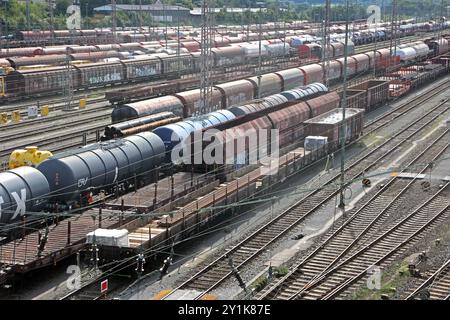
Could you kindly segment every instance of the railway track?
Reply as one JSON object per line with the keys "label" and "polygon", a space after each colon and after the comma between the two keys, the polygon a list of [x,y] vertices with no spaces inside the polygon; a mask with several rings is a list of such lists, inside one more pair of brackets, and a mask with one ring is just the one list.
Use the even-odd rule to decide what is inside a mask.
{"label": "railway track", "polygon": [[439,85],[433,88],[425,93],[420,95],[419,97],[415,97],[413,101],[408,101],[394,108],[383,114],[371,121],[365,124],[364,131],[365,135],[375,132],[381,128],[386,126],[391,123],[395,120],[403,116],[404,114],[413,110],[429,99],[438,94],[448,91],[450,87],[450,78]]}
{"label": "railway track", "polygon": [[26,127],[31,126],[35,129],[46,129],[47,127],[41,125],[43,124],[47,124],[51,122],[61,121],[62,120],[71,119],[75,117],[84,117],[87,115],[94,116],[98,113],[107,110],[111,110],[111,106],[108,104],[100,104],[97,106],[93,106],[83,111],[77,111],[76,113],[73,111],[64,112],[57,114],[44,117],[34,118],[29,119],[25,118],[20,122],[14,123],[9,123],[5,125],[0,125],[0,132],[5,131],[9,132],[18,128]]}
{"label": "railway track", "polygon": [[[90,99],[87,99],[88,103],[102,102],[105,101],[104,93],[110,89],[120,87],[125,89],[127,88],[131,88],[137,84],[134,82],[127,83],[120,83],[106,86],[101,88],[89,89],[85,91],[79,89],[74,96],[74,100],[85,98],[87,94],[92,95],[102,95],[104,96]],[[36,100],[47,98],[52,99],[41,103],[41,106],[45,104],[50,105],[50,111],[62,110],[65,103],[65,97],[54,98],[58,96],[45,95],[43,96],[28,98],[23,98],[24,101],[33,99]],[[10,112],[18,109],[23,110],[31,106],[35,106],[37,104],[33,102],[33,103],[23,105],[21,102],[16,105],[10,106],[0,106],[0,112]],[[371,44],[360,45],[356,47],[355,52],[356,54],[369,51],[374,48],[374,43],[369,43]],[[421,36],[414,35],[399,39],[399,44],[402,44],[422,39]],[[390,45],[390,39],[385,41],[381,41],[377,43],[377,48],[380,49]],[[270,60],[263,62],[267,65],[271,65],[275,61]],[[257,65],[249,64],[246,68],[257,68]],[[143,83],[148,82],[149,79],[139,81],[137,82]],[[25,115],[26,111],[21,111],[21,115]],[[293,59],[289,59],[284,62],[294,61]],[[157,83],[159,80],[151,81]],[[235,66],[230,68],[234,70]]]}
{"label": "railway track", "polygon": [[[223,283],[232,273],[228,265],[228,257],[232,254],[235,264],[235,269],[238,270],[260,255],[267,247],[285,235],[326,203],[331,200],[338,194],[339,190],[335,185],[341,176],[337,174],[325,183],[323,187],[312,192],[289,209],[279,215],[257,230],[241,242],[229,249],[227,253],[218,258],[175,289],[172,293],[168,294],[164,299],[169,299],[174,292],[186,289],[200,292],[194,299],[200,299]],[[345,181],[352,181],[361,176],[369,170],[373,169],[399,147],[424,130],[442,114],[450,109],[450,105],[444,102],[436,106],[425,116],[415,121],[409,126],[388,139],[380,145],[347,164],[345,175]]]}
{"label": "railway track", "polygon": [[[377,49],[385,48],[390,46],[390,40],[385,40],[383,41],[379,41],[361,45],[356,46],[356,53],[361,53],[369,51],[374,49],[376,43]],[[422,39],[427,36],[427,33],[423,33],[425,34],[415,35],[409,36],[398,39],[397,40],[397,45],[405,44],[416,41],[420,40],[424,40]]]}
{"label": "railway track", "polygon": [[450,206],[450,193],[449,182],[445,186],[418,208],[387,231],[334,267],[323,275],[326,278],[314,292],[311,289],[302,296],[304,299],[306,294],[310,297],[324,299],[324,300],[333,299],[351,292],[351,287],[367,275],[370,270],[373,266],[382,267],[392,261],[397,256],[418,241],[424,234],[443,220],[448,217]]}
{"label": "railway track", "polygon": [[450,300],[450,260],[447,260],[440,268],[429,277],[418,287],[409,295],[407,296],[405,300],[413,300],[423,298],[421,299],[442,300]]}
{"label": "railway track", "polygon": [[39,121],[31,123],[19,123],[20,126],[15,125],[5,130],[0,130],[0,141],[5,144],[6,142],[19,141],[23,139],[39,135],[62,130],[92,122],[99,122],[103,125],[110,123],[111,114],[110,109],[105,107],[102,110],[96,109],[92,111],[80,114],[69,114],[64,117],[56,117],[56,119],[48,118],[44,118]]}
{"label": "railway track", "polygon": [[[408,192],[415,188],[421,190],[417,175],[411,180],[401,179],[393,177],[363,205],[354,211],[350,218],[343,223],[337,230],[332,232],[319,246],[290,271],[287,275],[256,297],[260,299],[284,299],[305,298],[318,299],[323,296],[319,295],[327,291],[342,280],[334,277],[328,281],[327,276],[334,266],[359,249],[363,248],[383,230],[383,225],[400,210],[411,210],[421,205],[424,200],[422,196],[416,195],[413,199]],[[408,163],[403,171],[413,167],[421,166],[419,174],[426,172],[432,162],[441,156],[449,147],[450,129],[446,129],[438,138],[431,143]]]}
{"label": "railway track", "polygon": [[[36,139],[27,141],[26,143],[20,143],[5,147],[0,150],[0,160],[6,160],[13,151],[17,149],[22,149],[31,145],[37,145],[39,148],[53,152],[63,151],[70,148],[83,145],[85,141],[88,144],[97,141],[97,132],[106,126],[104,123],[99,126],[97,118],[94,122],[83,127],[83,131],[79,131],[79,128],[75,127],[72,128],[63,132],[56,132],[49,134],[46,132],[45,138],[41,137],[37,137]],[[33,136],[33,134],[26,133],[27,136]],[[86,137],[86,141],[82,140]],[[10,138],[14,140],[14,137]]]}
{"label": "railway track", "polygon": [[[112,273],[116,271],[113,267],[112,271],[102,275],[102,276],[94,281],[89,281],[85,284],[79,289],[62,296],[59,300],[102,300],[107,298],[107,295],[109,295],[117,290],[121,289],[125,285],[128,283],[131,277],[127,277],[113,276]],[[107,293],[101,293],[101,285],[102,281],[107,279],[108,284],[108,288]]]}
{"label": "railway track", "polygon": [[[40,97],[35,97],[33,103],[27,104],[19,103],[16,105],[0,105],[0,112],[10,112],[18,110],[20,111],[21,116],[26,116],[28,107],[36,106],[38,101],[39,101]],[[65,97],[53,98],[55,98],[51,100],[47,100],[44,102],[39,102],[40,106],[47,105],[49,106],[49,111],[52,112],[59,111],[63,110],[66,105]],[[104,97],[86,98],[86,93],[82,93],[84,94],[74,95],[72,102],[73,105],[76,105],[76,101],[80,99],[86,99],[87,104],[93,104],[102,102],[106,102],[105,101]],[[95,95],[99,93],[94,92],[89,95]]]}
{"label": "railway track", "polygon": [[[76,291],[71,293],[63,298],[64,299],[100,299],[105,297],[100,294],[99,293],[99,283],[100,282],[96,281],[94,282],[89,284],[79,290]],[[106,278],[106,276],[105,276],[101,278]],[[112,277],[108,277],[109,280]]]}

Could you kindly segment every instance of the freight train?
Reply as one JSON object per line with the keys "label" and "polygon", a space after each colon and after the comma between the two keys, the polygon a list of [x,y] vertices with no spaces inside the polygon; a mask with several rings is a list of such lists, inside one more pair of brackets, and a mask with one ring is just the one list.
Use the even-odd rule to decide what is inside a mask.
{"label": "freight train", "polygon": [[[9,71],[4,77],[0,76],[4,82],[4,86],[0,94],[7,97],[22,96],[30,96],[48,93],[62,92],[70,74],[73,89],[83,89],[127,82],[140,81],[144,79],[152,80],[175,77],[187,74],[198,73],[200,69],[199,53],[181,53],[180,55],[163,53],[156,54],[135,56],[130,59],[106,62],[79,64],[72,65],[70,73],[68,72],[66,67],[45,67],[34,70],[17,70]],[[248,63],[257,60],[258,50],[258,45],[254,43],[212,49],[214,68],[220,68]],[[263,45],[262,56],[267,59],[289,55],[290,45],[280,45],[280,43],[267,41]]]}
{"label": "freight train", "polygon": [[[112,111],[112,124],[161,112],[172,112],[181,117],[187,117],[206,113],[214,110],[227,108],[240,104],[258,97],[263,97],[291,89],[300,85],[307,85],[317,82],[323,82],[325,70],[330,83],[335,83],[342,80],[344,73],[344,57],[330,61],[328,69],[324,69],[322,64],[313,64],[262,75],[260,81],[260,88],[258,88],[258,78],[256,77],[215,85],[212,90],[211,101],[206,111],[202,109],[200,89],[187,91],[175,94],[120,105]],[[421,42],[416,42],[398,51],[395,58],[391,58],[391,53],[389,49],[381,49],[360,54],[352,55],[347,60],[347,76],[352,77],[366,72],[375,66],[383,68],[389,65],[398,64],[400,60],[407,62],[417,59],[421,59],[431,55],[441,54],[449,51],[449,42],[443,39],[438,41],[430,41],[428,45]],[[405,59],[401,50],[413,50],[416,54]]]}
{"label": "freight train", "polygon": [[[175,146],[195,131],[215,127],[242,117],[242,112],[249,114],[262,110],[268,112],[275,108],[280,108],[285,102],[304,103],[303,107],[286,109],[290,114],[289,129],[298,126],[305,120],[333,109],[339,104],[340,98],[335,92],[327,93],[327,88],[321,84],[312,85],[269,97],[250,105],[228,110],[221,110],[197,117],[158,127],[151,132],[147,131],[120,139],[101,142],[58,154],[42,162],[36,167],[22,167],[0,173],[0,223],[5,225],[19,219],[27,213],[55,210],[59,212],[90,204],[93,196],[103,190],[105,193],[114,194],[125,192],[132,187],[138,187],[157,178],[159,170],[153,169],[173,164],[167,156]],[[286,121],[280,118],[276,121]]]}
{"label": "freight train", "polygon": [[[63,92],[63,87],[69,77],[65,69],[56,65],[66,64],[68,59],[72,62],[72,69],[70,75],[72,86],[75,90],[128,82],[178,77],[185,74],[197,73],[200,69],[199,56],[200,43],[196,40],[190,39],[184,39],[180,41],[181,49],[181,54],[179,58],[175,53],[179,42],[173,40],[167,43],[168,47],[164,49],[165,43],[156,41],[101,45],[89,45],[85,46],[17,48],[0,51],[0,68],[5,75],[0,75],[0,97],[10,97],[38,96],[42,94]],[[234,66],[256,61],[259,54],[259,44],[255,42],[241,42],[248,40],[244,37],[220,37],[215,40],[212,51],[214,68],[222,68]],[[320,60],[322,56],[322,49],[319,38],[305,35],[299,37],[295,36],[278,39],[268,34],[268,40],[262,40],[261,56],[265,59],[287,56],[291,51],[291,47],[295,49],[300,60],[307,59]],[[327,55],[330,59],[341,57],[345,52],[342,37],[331,43],[331,49]],[[348,51],[349,55],[354,53],[354,44],[350,41]],[[20,68],[36,65],[35,69],[23,69]],[[405,56],[410,59],[412,50]],[[88,63],[73,63],[79,61]]]}
{"label": "freight train", "polygon": [[[11,35],[10,40],[21,42],[21,44],[32,43],[85,44],[111,43],[114,40],[111,28],[105,28],[101,29],[81,30],[70,31],[66,30],[42,31],[37,30],[29,31],[18,31],[15,35]],[[149,41],[156,39],[164,40],[165,38],[172,39],[178,36],[178,29],[172,28],[144,28],[130,28],[118,29],[116,33],[117,40],[120,42]],[[283,29],[289,29],[285,31],[273,23],[266,23],[261,25],[265,37],[271,34],[275,34],[286,33],[289,37],[294,32],[304,31],[310,33],[319,33],[322,31],[317,28],[317,23],[315,26],[305,21],[295,21],[283,23]],[[355,41],[361,41],[361,43],[365,43],[374,37],[378,30],[382,31],[389,32],[389,23],[380,23],[376,32],[370,29],[366,20],[355,21],[351,26],[352,33]],[[424,23],[417,23],[413,19],[399,21],[398,29],[398,36],[405,34],[410,34],[419,31],[434,31],[441,27],[441,24],[431,21]],[[233,34],[239,35],[243,37],[248,37],[251,33],[256,34],[259,30],[260,25],[238,26],[231,25],[226,27],[224,32],[218,31],[219,34],[226,36]],[[200,29],[187,26],[182,26],[180,30],[180,35],[184,37],[195,37],[200,33]],[[337,34],[342,34],[344,31],[343,22],[336,22],[330,27],[330,31]],[[386,27],[388,30],[381,30]],[[447,21],[446,28],[449,25]],[[252,40],[251,38],[246,41]]]}

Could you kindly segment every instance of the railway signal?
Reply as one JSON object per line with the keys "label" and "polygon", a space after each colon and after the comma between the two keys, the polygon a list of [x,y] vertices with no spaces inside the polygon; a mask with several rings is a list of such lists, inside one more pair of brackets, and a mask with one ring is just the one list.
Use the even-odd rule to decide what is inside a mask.
{"label": "railway signal", "polygon": [[146,261],[144,255],[145,254],[139,253],[136,260],[137,261],[137,265],[135,270],[138,274],[139,276],[144,270],[144,266]]}
{"label": "railway signal", "polygon": [[108,283],[108,279],[106,279],[102,281],[100,285],[100,289],[101,293],[103,293],[107,292],[109,287]]}

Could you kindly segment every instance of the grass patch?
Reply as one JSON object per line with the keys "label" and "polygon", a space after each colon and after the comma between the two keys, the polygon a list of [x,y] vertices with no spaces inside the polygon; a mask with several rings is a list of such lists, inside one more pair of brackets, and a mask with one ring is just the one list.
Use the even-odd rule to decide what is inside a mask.
{"label": "grass patch", "polygon": [[275,277],[279,278],[285,276],[289,271],[288,267],[284,266],[281,266],[273,268],[273,272]]}
{"label": "grass patch", "polygon": [[268,279],[266,275],[265,274],[261,276],[255,281],[253,286],[254,286],[256,292],[260,292],[262,290],[266,287],[268,283]]}
{"label": "grass patch", "polygon": [[379,290],[375,289],[369,289],[368,287],[364,286],[355,291],[353,295],[352,294],[352,299],[359,300],[380,300],[382,295],[386,295],[392,298],[396,292],[396,288],[403,286],[407,282],[411,275],[408,267],[408,263],[404,262],[400,262],[402,263],[397,263],[391,268],[382,273],[381,286]]}

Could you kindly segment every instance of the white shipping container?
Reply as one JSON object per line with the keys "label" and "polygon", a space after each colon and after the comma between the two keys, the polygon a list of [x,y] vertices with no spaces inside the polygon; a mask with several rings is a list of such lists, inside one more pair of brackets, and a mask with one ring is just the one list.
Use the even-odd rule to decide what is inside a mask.
{"label": "white shipping container", "polygon": [[305,138],[304,147],[305,151],[313,151],[319,149],[323,147],[328,143],[328,139],[327,137],[319,136],[309,136]]}
{"label": "white shipping container", "polygon": [[110,246],[121,247],[129,247],[128,231],[125,229],[111,229],[113,230],[105,229],[96,229],[96,230],[87,234],[86,241],[87,244],[93,244],[95,239],[95,243],[98,245]]}
{"label": "white shipping container", "polygon": [[30,118],[36,118],[38,115],[38,110],[37,106],[29,106],[28,109],[27,114],[29,119]]}

